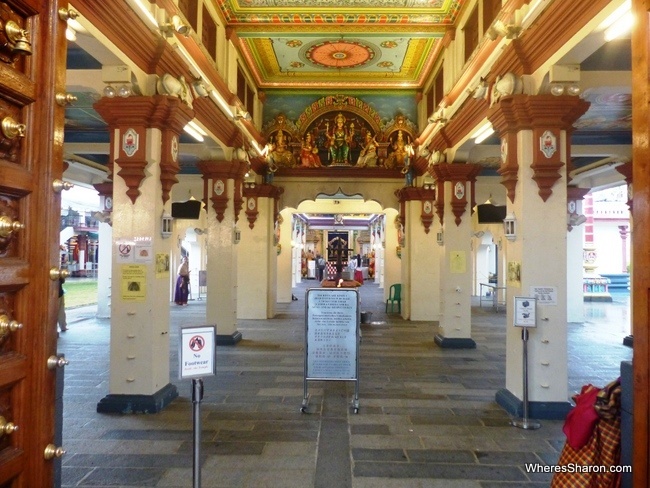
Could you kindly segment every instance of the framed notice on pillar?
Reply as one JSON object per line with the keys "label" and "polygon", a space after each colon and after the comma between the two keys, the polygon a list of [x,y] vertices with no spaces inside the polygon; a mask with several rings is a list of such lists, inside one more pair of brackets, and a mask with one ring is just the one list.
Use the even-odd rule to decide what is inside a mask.
{"label": "framed notice on pillar", "polygon": [[514,327],[536,327],[536,298],[532,297],[514,297]]}

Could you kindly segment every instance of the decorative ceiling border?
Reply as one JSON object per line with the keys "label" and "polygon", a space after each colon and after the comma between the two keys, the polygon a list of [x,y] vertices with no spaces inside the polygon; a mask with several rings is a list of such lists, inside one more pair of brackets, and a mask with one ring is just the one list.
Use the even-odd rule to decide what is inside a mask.
{"label": "decorative ceiling border", "polygon": [[[396,24],[400,25],[419,24],[454,25],[466,0],[431,0],[424,6],[412,0],[394,1],[384,0],[383,5],[377,5],[377,1],[370,2],[345,0],[338,4],[319,5],[317,1],[311,2],[308,7],[301,7],[302,2],[283,2],[274,1],[271,6],[268,2],[248,0],[242,6],[238,0],[215,0],[215,3],[224,16],[228,24],[368,24]],[[367,13],[370,7],[374,10],[372,14]]]}

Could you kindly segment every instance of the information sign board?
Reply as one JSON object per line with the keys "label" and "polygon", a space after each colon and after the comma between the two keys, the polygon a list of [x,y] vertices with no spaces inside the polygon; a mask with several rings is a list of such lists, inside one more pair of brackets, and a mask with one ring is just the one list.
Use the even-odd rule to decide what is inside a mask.
{"label": "information sign board", "polygon": [[181,335],[179,343],[179,375],[180,379],[197,378],[216,374],[216,327],[213,325],[186,327],[181,328]]}
{"label": "information sign board", "polygon": [[358,377],[359,309],[358,291],[355,289],[341,288],[310,289],[307,294],[306,343],[306,379],[321,379],[354,380]]}

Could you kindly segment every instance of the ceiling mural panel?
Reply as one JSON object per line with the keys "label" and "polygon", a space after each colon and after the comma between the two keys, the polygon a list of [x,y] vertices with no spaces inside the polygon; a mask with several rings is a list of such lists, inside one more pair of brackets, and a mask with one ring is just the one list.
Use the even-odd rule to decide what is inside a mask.
{"label": "ceiling mural panel", "polygon": [[358,84],[375,83],[415,88],[420,85],[434,59],[438,37],[413,37],[389,35],[361,38],[340,36],[335,38],[311,35],[288,37],[282,36],[242,38],[242,46],[246,57],[255,61],[252,65],[253,75],[262,87],[275,87],[311,84],[319,85],[331,83],[341,86],[353,87]]}
{"label": "ceiling mural panel", "polygon": [[422,88],[441,49],[440,41],[450,27],[456,23],[465,0],[318,0],[307,2],[303,0],[216,0],[216,5],[223,13],[229,26],[236,31],[242,55],[246,60],[256,84],[261,88],[334,87],[351,89],[362,85],[376,89]]}

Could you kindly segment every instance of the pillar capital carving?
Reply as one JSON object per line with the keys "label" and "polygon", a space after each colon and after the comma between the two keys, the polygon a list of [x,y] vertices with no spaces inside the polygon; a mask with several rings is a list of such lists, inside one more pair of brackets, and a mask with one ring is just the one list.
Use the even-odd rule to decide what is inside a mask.
{"label": "pillar capital carving", "polygon": [[[581,98],[572,96],[533,95],[518,94],[502,98],[499,102],[488,111],[488,118],[501,137],[502,162],[499,171],[502,177],[502,183],[506,188],[509,199],[514,203],[516,185],[518,176],[517,143],[516,133],[525,130],[533,130],[533,161],[531,165],[533,172],[532,178],[538,185],[540,196],[545,202],[552,193],[552,187],[561,177],[560,169],[567,163],[562,161],[561,140],[561,131],[571,132],[575,121],[586,112],[590,104]],[[570,148],[567,136],[566,154],[569,158]]]}
{"label": "pillar capital carving", "polygon": [[[228,204],[228,199],[227,184],[228,180],[233,180],[234,187],[233,204],[233,210],[236,222],[243,203],[242,186],[244,176],[248,168],[248,162],[237,160],[228,161],[206,160],[196,164],[203,176],[204,182],[204,202],[207,206],[207,200],[210,200],[219,222],[223,221]],[[211,180],[211,187],[209,183]]]}
{"label": "pillar capital carving", "polygon": [[144,96],[110,98],[104,97],[94,104],[94,108],[109,125],[111,135],[116,129],[119,133],[119,147],[111,159],[121,168],[117,174],[123,178],[128,188],[126,193],[134,204],[140,194],[139,187],[145,176],[145,169],[148,163],[146,159],[146,148],[148,143],[146,130],[152,128],[159,129],[162,133],[161,162],[160,161],[161,173],[162,199],[164,203],[169,199],[171,188],[177,181],[176,176],[179,170],[178,160],[179,146],[179,136],[185,125],[194,118],[194,112],[178,98],[161,95],[148,97]]}
{"label": "pillar capital carving", "polygon": [[[471,208],[475,207],[474,196],[474,183],[478,175],[482,169],[481,165],[466,163],[461,164],[455,163],[442,163],[432,166],[431,172],[435,174],[438,184],[439,189],[446,182],[451,182],[452,186],[451,206],[453,214],[455,215],[455,222],[458,227],[462,221],[462,216],[465,212],[468,203],[467,194],[467,183],[471,183],[470,194],[470,200]],[[443,221],[444,201],[441,201],[445,193],[441,191],[436,202],[437,212],[440,218],[441,224]]]}
{"label": "pillar capital carving", "polygon": [[265,198],[274,199],[274,211],[277,211],[277,203],[284,190],[283,188],[274,186],[269,184],[244,184],[243,195],[246,205],[245,211],[250,228],[253,229],[259,213],[258,208],[258,198]]}

